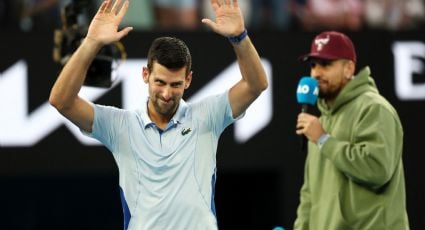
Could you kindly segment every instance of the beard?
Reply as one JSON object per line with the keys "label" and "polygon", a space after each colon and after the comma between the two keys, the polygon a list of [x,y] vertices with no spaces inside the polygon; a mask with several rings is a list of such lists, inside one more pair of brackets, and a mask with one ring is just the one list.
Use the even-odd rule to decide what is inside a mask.
{"label": "beard", "polygon": [[320,91],[318,97],[322,99],[328,100],[332,100],[336,98],[339,93],[340,92],[324,92]]}
{"label": "beard", "polygon": [[176,98],[174,98],[170,99],[167,103],[163,100],[157,97],[151,99],[152,103],[153,106],[156,112],[162,116],[166,117],[170,117],[174,115],[175,111],[176,111],[178,106],[178,102]]}
{"label": "beard", "polygon": [[342,89],[342,86],[339,86],[337,87],[325,89],[320,89],[320,86],[319,89],[319,93],[318,97],[322,99],[329,100],[333,100],[338,96]]}

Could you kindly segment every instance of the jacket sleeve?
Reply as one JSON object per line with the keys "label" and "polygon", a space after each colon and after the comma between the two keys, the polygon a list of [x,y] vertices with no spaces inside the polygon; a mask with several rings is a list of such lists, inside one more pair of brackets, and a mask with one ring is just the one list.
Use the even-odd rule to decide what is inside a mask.
{"label": "jacket sleeve", "polygon": [[[308,230],[309,228],[309,218],[311,206],[311,199],[309,185],[308,175],[307,171],[305,171],[304,176],[304,182],[300,191],[300,203],[297,209],[297,217],[294,224],[294,230]],[[306,161],[305,170],[309,169],[308,168],[307,163],[308,165],[308,161]]]}
{"label": "jacket sleeve", "polygon": [[354,129],[350,141],[346,141],[338,140],[338,137],[331,136],[322,147],[320,151],[322,154],[332,161],[335,166],[347,176],[357,183],[372,189],[377,189],[384,185],[389,181],[401,159],[402,146],[403,142],[403,133],[401,125],[397,115],[394,111],[383,105],[379,104],[373,104],[361,112]]}

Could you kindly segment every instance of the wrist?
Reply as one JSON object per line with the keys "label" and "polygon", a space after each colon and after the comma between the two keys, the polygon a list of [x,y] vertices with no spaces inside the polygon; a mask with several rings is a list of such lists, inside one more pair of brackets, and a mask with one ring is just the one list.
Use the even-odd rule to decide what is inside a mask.
{"label": "wrist", "polygon": [[103,44],[95,39],[89,37],[85,37],[83,41],[82,40],[82,45],[85,44],[83,45],[87,46],[96,51],[99,51],[103,46]]}
{"label": "wrist", "polygon": [[228,40],[232,43],[238,44],[239,43],[246,38],[248,34],[246,29],[244,29],[244,31],[238,35],[237,36],[229,37],[228,36]]}

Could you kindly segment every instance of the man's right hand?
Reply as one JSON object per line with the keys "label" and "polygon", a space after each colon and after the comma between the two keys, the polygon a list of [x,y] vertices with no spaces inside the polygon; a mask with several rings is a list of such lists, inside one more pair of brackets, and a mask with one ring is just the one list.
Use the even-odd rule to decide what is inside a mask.
{"label": "man's right hand", "polygon": [[100,46],[112,43],[119,40],[123,37],[127,35],[133,28],[131,27],[127,27],[119,31],[118,30],[119,25],[127,10],[129,5],[129,1],[125,0],[124,4],[122,4],[122,0],[105,0],[100,6],[98,11],[91,22],[88,31],[86,38],[91,40],[95,42]]}
{"label": "man's right hand", "polygon": [[301,112],[298,116],[296,128],[297,128],[296,133],[299,135],[304,135],[311,141],[315,143],[317,143],[317,142],[321,135],[325,133],[325,131],[322,126],[318,117],[312,115],[307,113]]}
{"label": "man's right hand", "polygon": [[98,52],[102,46],[117,41],[129,33],[133,28],[127,27],[118,32],[119,25],[129,5],[129,1],[127,0],[122,4],[122,0],[106,0],[101,5],[90,25],[86,38],[77,50],[73,54],[69,61],[65,65],[60,74],[51,91],[49,101],[61,114],[83,130],[91,133],[94,119],[94,109],[92,104],[77,95],[83,84],[89,67]]}

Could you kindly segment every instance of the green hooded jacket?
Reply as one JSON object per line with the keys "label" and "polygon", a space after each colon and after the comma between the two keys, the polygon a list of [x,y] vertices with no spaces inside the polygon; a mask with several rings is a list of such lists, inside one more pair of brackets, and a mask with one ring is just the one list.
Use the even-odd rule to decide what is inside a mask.
{"label": "green hooded jacket", "polygon": [[406,209],[404,172],[402,159],[403,139],[403,129],[396,111],[379,93],[373,80],[370,76],[370,70],[367,66],[350,82],[345,86],[336,99],[335,104],[332,108],[328,108],[324,100],[320,99],[317,104],[321,113],[320,121],[324,129],[330,136],[320,149],[314,142],[309,142],[305,168],[304,183],[300,192],[300,204],[298,208],[294,229],[299,230],[402,230],[409,229],[408,219]]}

